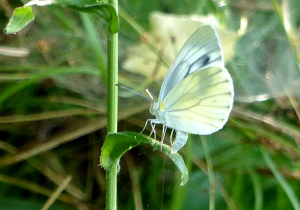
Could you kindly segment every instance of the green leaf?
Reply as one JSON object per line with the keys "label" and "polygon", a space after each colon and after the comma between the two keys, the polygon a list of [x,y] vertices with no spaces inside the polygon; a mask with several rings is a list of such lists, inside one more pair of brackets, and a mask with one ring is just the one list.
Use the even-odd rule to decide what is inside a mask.
{"label": "green leaf", "polygon": [[102,149],[102,153],[100,157],[100,163],[105,170],[110,170],[112,165],[118,164],[121,157],[125,152],[136,146],[143,144],[151,144],[155,150],[159,150],[167,155],[175,164],[181,172],[181,185],[185,185],[188,179],[188,171],[183,159],[178,153],[173,153],[171,147],[151,138],[149,138],[141,134],[133,132],[121,132],[119,133],[109,134],[105,140],[104,145]]}
{"label": "green leaf", "polygon": [[113,33],[117,33],[119,30],[119,23],[117,14],[113,6],[109,4],[95,4],[93,5],[83,5],[85,6],[69,5],[68,7],[73,9],[76,10],[87,13],[93,13],[99,15],[99,16],[107,21],[108,21],[110,30]]}
{"label": "green leaf", "polygon": [[116,10],[114,8],[111,4],[103,3],[99,3],[95,4],[95,1],[89,0],[88,1],[80,0],[75,1],[71,0],[62,0],[58,1],[54,0],[49,0],[45,1],[31,1],[26,4],[22,7],[16,8],[14,12],[12,17],[4,30],[7,34],[16,33],[22,29],[30,22],[34,19],[34,15],[32,12],[31,6],[43,6],[56,5],[64,7],[68,7],[75,10],[88,13],[93,13],[98,15],[102,18],[108,22],[110,31],[113,33],[117,33],[119,29],[119,22]]}
{"label": "green leaf", "polygon": [[11,18],[5,29],[4,28],[5,33],[10,34],[15,33],[19,31],[32,21],[34,19],[34,15],[32,12],[32,8],[29,6],[25,6],[27,7],[20,7],[15,9]]}

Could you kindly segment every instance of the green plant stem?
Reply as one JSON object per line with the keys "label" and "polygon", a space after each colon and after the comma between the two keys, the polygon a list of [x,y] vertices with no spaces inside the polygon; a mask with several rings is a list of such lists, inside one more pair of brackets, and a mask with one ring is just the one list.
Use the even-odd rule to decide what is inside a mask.
{"label": "green plant stem", "polygon": [[[117,117],[118,111],[118,89],[116,85],[118,82],[118,33],[112,33],[108,28],[108,88],[108,102],[107,113],[108,111],[107,129],[108,133],[116,133],[117,131],[118,115]],[[118,163],[113,161],[110,167],[106,172],[106,210],[117,210],[117,181]],[[118,15],[118,0],[110,0],[109,3],[112,4],[115,9]]]}
{"label": "green plant stem", "polygon": [[107,129],[108,133],[115,133],[117,132],[117,128],[118,116],[117,117],[118,109],[118,87],[115,85],[118,84],[118,34],[116,33],[111,33],[109,30],[108,35],[108,105],[107,109],[108,115],[108,120]]}
{"label": "green plant stem", "polygon": [[118,165],[117,163],[113,163],[111,166],[111,167],[106,173],[106,210],[116,210],[117,208],[117,181]]}

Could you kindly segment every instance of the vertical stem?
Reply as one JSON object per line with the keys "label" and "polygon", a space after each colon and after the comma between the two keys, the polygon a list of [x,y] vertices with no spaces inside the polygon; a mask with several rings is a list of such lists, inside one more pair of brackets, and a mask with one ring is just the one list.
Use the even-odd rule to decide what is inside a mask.
{"label": "vertical stem", "polygon": [[209,210],[214,210],[215,208],[215,203],[216,189],[216,185],[214,179],[213,167],[210,154],[209,148],[207,144],[206,137],[202,136],[200,136],[203,147],[203,148],[205,155],[207,163],[208,176],[209,180],[210,188],[210,197],[209,206]]}
{"label": "vertical stem", "polygon": [[108,105],[107,109],[108,115],[107,129],[108,133],[116,133],[117,131],[117,124],[118,120],[117,116],[118,112],[118,89],[116,85],[117,83],[118,85],[118,33],[113,33],[108,30]]}
{"label": "vertical stem", "polygon": [[113,163],[109,171],[108,169],[106,172],[106,210],[116,210],[117,208],[117,179],[118,165],[117,163]]}
{"label": "vertical stem", "polygon": [[[117,133],[118,113],[118,90],[116,84],[118,84],[118,33],[112,33],[108,28],[108,88],[108,104],[107,111],[108,115],[107,120],[107,129],[108,133]],[[114,161],[111,165],[110,169],[106,171],[106,210],[117,210],[117,181],[118,163]],[[118,0],[109,0],[109,3],[113,5],[118,15]]]}

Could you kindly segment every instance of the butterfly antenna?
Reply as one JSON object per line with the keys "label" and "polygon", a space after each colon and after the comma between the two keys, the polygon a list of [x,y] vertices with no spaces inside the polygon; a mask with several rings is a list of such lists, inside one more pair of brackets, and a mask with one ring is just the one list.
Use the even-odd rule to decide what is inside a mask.
{"label": "butterfly antenna", "polygon": [[[133,92],[149,101],[151,102],[149,103],[153,103],[153,98],[151,94],[150,95],[151,99],[148,98],[142,94],[127,87],[123,86],[119,84],[114,84],[117,86],[126,90]],[[147,93],[149,94],[148,91]],[[147,92],[147,89],[146,90]]]}
{"label": "butterfly antenna", "polygon": [[153,100],[154,102],[153,97],[149,90],[147,88],[146,91],[152,100],[153,103]]}

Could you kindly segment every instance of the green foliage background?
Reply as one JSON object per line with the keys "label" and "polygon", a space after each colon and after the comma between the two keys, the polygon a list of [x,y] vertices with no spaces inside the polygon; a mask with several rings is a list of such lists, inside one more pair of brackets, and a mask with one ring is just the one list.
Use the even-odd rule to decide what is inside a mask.
{"label": "green foliage background", "polygon": [[[106,99],[107,95],[106,82],[106,23],[98,17],[55,6],[34,8],[35,20],[17,34],[11,35],[0,34],[0,46],[26,48],[31,53],[24,57],[0,56],[0,209],[40,209],[54,190],[71,174],[72,180],[64,192],[50,209],[105,209],[105,171],[99,166],[99,158],[106,133]],[[125,154],[120,163],[120,172],[118,176],[118,209],[209,209],[209,200],[212,199],[216,209],[299,209],[300,181],[299,157],[300,153],[299,106],[297,90],[288,89],[279,96],[275,95],[266,101],[244,103],[236,101],[229,121],[223,130],[207,137],[191,136],[186,147],[179,152],[184,158],[190,174],[189,180],[186,186],[180,187],[180,173],[168,157],[146,145],[134,148]],[[141,36],[132,26],[124,14],[128,15],[137,25],[145,30],[149,30],[149,14],[154,11],[176,14],[194,14],[201,15],[214,14],[226,29],[237,31],[242,17],[246,17],[248,21],[247,32],[236,45],[236,56],[227,66],[234,78],[236,92],[241,95],[256,88],[255,78],[249,83],[248,72],[255,69],[265,74],[270,65],[269,60],[281,61],[280,71],[284,73],[287,68],[295,68],[299,71],[299,29],[300,3],[296,0],[282,1],[246,1],[228,0],[225,7],[219,7],[219,1],[124,0],[119,2],[120,8],[120,64],[126,59],[128,47],[140,41]],[[146,120],[151,117],[148,111],[149,103],[134,95],[121,91],[119,110],[119,131],[141,131]],[[19,1],[4,1],[0,4],[0,28],[4,29],[15,7],[24,5]],[[141,76],[131,74],[120,69],[120,81],[129,82],[133,88],[146,81]],[[283,15],[275,5],[289,4],[287,12],[290,16],[289,22],[294,30],[295,37],[290,33],[285,33]],[[149,84],[155,93],[159,90],[160,82]],[[291,60],[284,59],[287,51],[295,53]],[[238,70],[246,73],[238,79],[235,73]],[[215,197],[208,194],[211,188],[216,189]],[[277,39],[283,40],[282,46],[278,47]],[[300,82],[299,77],[293,77],[293,82]],[[290,83],[280,77],[282,83]],[[210,187],[209,180],[213,183]]]}

